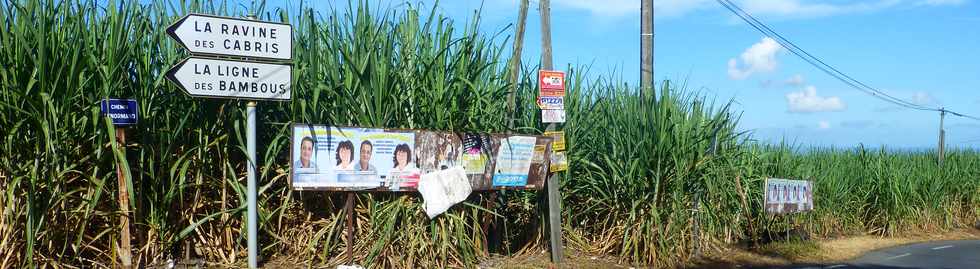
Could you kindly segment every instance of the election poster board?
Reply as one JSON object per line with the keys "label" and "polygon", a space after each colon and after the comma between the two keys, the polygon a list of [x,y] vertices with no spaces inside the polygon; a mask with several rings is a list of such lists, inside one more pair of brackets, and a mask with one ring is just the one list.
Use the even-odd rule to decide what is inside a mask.
{"label": "election poster board", "polygon": [[382,186],[407,185],[417,183],[420,173],[412,162],[412,151],[415,141],[413,132],[388,131],[381,129],[359,128],[345,128],[322,126],[307,126],[295,125],[294,132],[292,162],[293,174],[293,186],[301,188],[325,186],[348,188],[373,188]]}
{"label": "election poster board", "polygon": [[514,189],[539,189],[543,187],[550,159],[552,138],[548,136],[518,135],[509,136],[501,134],[443,132],[435,131],[328,126],[324,125],[294,124],[290,156],[290,184],[294,190],[373,191],[414,191],[422,175],[456,167],[463,168],[473,190]]}
{"label": "election poster board", "polygon": [[781,179],[771,178],[766,180],[765,197],[765,209],[768,214],[787,214],[812,211],[814,207],[814,198],[813,193],[814,189],[812,181]]}

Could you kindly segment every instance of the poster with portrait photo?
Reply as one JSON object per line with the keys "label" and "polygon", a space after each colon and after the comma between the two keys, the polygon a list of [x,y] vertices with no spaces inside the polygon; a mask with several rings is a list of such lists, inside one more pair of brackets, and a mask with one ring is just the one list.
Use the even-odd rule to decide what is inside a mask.
{"label": "poster with portrait photo", "polygon": [[414,132],[387,131],[375,128],[349,128],[302,124],[295,124],[293,128],[291,159],[292,168],[291,181],[293,189],[367,189],[385,187],[397,189],[403,186],[417,184],[419,173],[410,149],[414,148]]}
{"label": "poster with portrait photo", "polygon": [[415,145],[415,133],[411,131],[399,131],[380,129],[360,129],[359,136],[360,144],[356,145],[357,149],[357,156],[354,170],[364,172],[375,172],[376,179],[385,187],[391,190],[398,190],[404,187],[415,187],[420,179],[421,171],[418,167],[414,151]]}

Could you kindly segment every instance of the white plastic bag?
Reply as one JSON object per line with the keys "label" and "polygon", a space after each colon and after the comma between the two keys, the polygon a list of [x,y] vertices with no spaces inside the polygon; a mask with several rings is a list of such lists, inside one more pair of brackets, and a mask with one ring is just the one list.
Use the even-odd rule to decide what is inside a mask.
{"label": "white plastic bag", "polygon": [[423,198],[426,212],[431,219],[446,211],[455,204],[464,201],[472,191],[469,181],[466,176],[464,168],[459,167],[452,167],[452,168],[422,175],[417,188]]}

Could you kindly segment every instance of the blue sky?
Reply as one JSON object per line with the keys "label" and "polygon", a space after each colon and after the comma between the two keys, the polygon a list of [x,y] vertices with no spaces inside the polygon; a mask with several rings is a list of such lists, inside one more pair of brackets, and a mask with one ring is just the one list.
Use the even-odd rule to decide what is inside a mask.
{"label": "blue sky", "polygon": [[[828,146],[851,147],[861,143],[872,146],[884,145],[891,148],[934,148],[937,144],[939,112],[925,112],[899,108],[854,89],[813,67],[762,35],[712,0],[655,0],[655,78],[687,83],[689,90],[696,90],[722,102],[731,100],[742,114],[740,129],[752,131],[755,138],[764,141],[786,140],[804,146]],[[941,107],[980,117],[980,5],[977,0],[868,0],[864,1],[756,0],[734,0],[737,4],[804,49],[852,77],[899,98],[929,107]],[[639,76],[639,0],[552,0],[552,31],[555,67],[563,67],[569,64],[592,64],[592,74],[608,74],[614,69],[628,82],[635,85]],[[459,22],[466,22],[482,6],[482,30],[490,35],[517,21],[518,0],[443,0],[437,11]],[[980,121],[952,116],[946,116],[947,143],[952,147],[980,147]],[[531,0],[523,58],[536,61],[540,51],[538,0]],[[384,7],[403,8],[405,1],[380,0],[372,3]],[[319,10],[327,10],[329,5],[346,1],[318,1],[313,5]],[[295,7],[298,2],[273,2],[272,6],[287,4]],[[421,1],[426,9],[432,6],[432,0]]]}

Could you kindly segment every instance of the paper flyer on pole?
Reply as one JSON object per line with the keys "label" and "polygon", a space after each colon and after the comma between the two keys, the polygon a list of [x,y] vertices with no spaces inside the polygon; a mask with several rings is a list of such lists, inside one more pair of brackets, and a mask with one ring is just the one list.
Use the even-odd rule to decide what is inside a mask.
{"label": "paper flyer on pole", "polygon": [[550,160],[550,172],[554,172],[567,171],[568,167],[567,156],[563,150],[558,152],[552,152]]}
{"label": "paper flyer on pole", "polygon": [[565,110],[541,110],[542,120],[543,123],[564,123],[566,120],[566,115]]}
{"label": "paper flyer on pole", "polygon": [[493,186],[521,186],[526,185],[536,142],[536,137],[512,136],[501,140],[501,142],[497,156],[495,173],[493,177]]}
{"label": "paper flyer on pole", "polygon": [[546,131],[543,135],[552,137],[553,138],[552,149],[554,151],[563,151],[566,149],[565,140],[565,136],[564,131]]}

